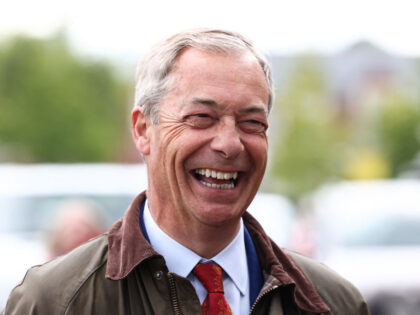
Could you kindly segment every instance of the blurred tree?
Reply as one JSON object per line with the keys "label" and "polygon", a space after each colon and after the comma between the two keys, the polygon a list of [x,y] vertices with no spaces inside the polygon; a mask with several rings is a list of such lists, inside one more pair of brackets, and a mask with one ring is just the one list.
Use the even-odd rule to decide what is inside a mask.
{"label": "blurred tree", "polygon": [[339,156],[341,152],[339,148],[339,141],[343,134],[343,130],[335,126],[333,108],[330,102],[320,59],[312,56],[302,56],[297,60],[295,68],[290,79],[289,84],[277,98],[276,109],[274,115],[275,123],[281,126],[274,126],[275,132],[273,139],[274,154],[271,163],[269,173],[270,188],[281,192],[296,200],[303,194],[315,188],[328,179],[335,176],[339,170]]}
{"label": "blurred tree", "polygon": [[418,88],[418,80],[404,80],[403,76],[388,77],[386,72],[376,72],[371,78],[368,73],[358,79],[361,87],[358,95],[349,103],[354,114],[346,117],[340,116],[340,102],[331,93],[332,81],[325,71],[331,71],[329,60],[314,56],[301,56],[296,59],[295,66],[278,93],[277,101],[271,116],[270,132],[272,152],[268,171],[263,189],[284,193],[296,200],[306,193],[322,185],[325,181],[339,179],[371,179],[395,177],[418,162],[420,154],[420,96]]}
{"label": "blurred tree", "polygon": [[118,79],[107,64],[77,57],[72,54],[66,44],[65,36],[60,33],[49,39],[43,40],[24,37],[16,37],[0,45],[0,161],[9,160],[27,162],[61,161],[65,162],[82,161],[105,161],[115,159],[126,131],[127,103],[127,84]]}
{"label": "blurred tree", "polygon": [[420,152],[420,100],[417,98],[411,98],[406,95],[400,93],[396,93],[382,98],[382,103],[378,111],[376,126],[382,148],[385,154],[391,163],[391,168],[392,176],[396,176],[399,172],[403,171],[407,164],[415,158],[416,153]]}

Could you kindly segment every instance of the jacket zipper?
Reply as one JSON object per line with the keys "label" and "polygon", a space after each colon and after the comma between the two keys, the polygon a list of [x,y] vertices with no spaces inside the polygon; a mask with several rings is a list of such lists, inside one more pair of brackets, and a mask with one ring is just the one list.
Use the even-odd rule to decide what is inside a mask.
{"label": "jacket zipper", "polygon": [[277,285],[275,285],[269,289],[265,291],[257,297],[257,298],[253,304],[249,314],[251,315],[253,312],[257,304],[262,298],[278,288],[279,286]]}
{"label": "jacket zipper", "polygon": [[175,280],[173,276],[169,271],[168,274],[167,273],[170,288],[171,302],[174,314],[175,315],[182,315],[181,311],[180,310],[178,300],[175,283]]}

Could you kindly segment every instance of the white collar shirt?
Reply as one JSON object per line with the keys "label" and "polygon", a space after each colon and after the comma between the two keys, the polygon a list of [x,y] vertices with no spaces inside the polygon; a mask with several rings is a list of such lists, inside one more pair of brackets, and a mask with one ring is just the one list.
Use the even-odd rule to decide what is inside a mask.
{"label": "white collar shirt", "polygon": [[244,229],[242,219],[240,229],[238,233],[231,243],[215,256],[208,260],[198,255],[173,239],[162,230],[159,227],[152,217],[146,199],[146,204],[144,208],[144,222],[149,239],[153,248],[164,257],[169,271],[190,280],[196,291],[201,304],[207,295],[207,291],[192,271],[196,264],[200,262],[207,262],[211,261],[217,263],[223,270],[223,281],[225,297],[232,311],[232,314],[239,315],[249,314],[250,308],[249,281],[249,276],[244,237]]}

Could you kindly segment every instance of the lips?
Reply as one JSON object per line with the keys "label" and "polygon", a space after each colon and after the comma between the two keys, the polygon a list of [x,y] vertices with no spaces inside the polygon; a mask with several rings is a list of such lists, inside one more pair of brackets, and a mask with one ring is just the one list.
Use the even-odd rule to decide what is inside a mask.
{"label": "lips", "polygon": [[212,169],[203,168],[201,169],[195,169],[193,172],[196,179],[202,184],[208,187],[219,189],[232,189],[236,186],[238,176],[238,172],[224,172]]}

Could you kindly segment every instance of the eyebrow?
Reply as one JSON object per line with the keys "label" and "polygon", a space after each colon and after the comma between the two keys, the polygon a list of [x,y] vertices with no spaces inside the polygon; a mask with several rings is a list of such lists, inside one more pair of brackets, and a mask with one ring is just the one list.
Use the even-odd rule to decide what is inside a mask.
{"label": "eyebrow", "polygon": [[268,110],[265,108],[261,106],[256,105],[252,105],[244,108],[242,108],[238,111],[242,114],[247,114],[258,113],[262,113],[267,116],[268,114]]}
{"label": "eyebrow", "polygon": [[[262,106],[255,105],[251,105],[244,108],[239,109],[239,113],[243,114],[258,113],[262,113],[266,115],[267,117],[268,113],[268,110]],[[192,99],[191,103],[195,105],[196,104],[198,104],[206,106],[212,108],[216,108],[220,107],[220,104],[215,101],[211,99],[199,98],[197,97]]]}
{"label": "eyebrow", "polygon": [[197,97],[192,99],[191,103],[195,105],[198,104],[204,105],[212,108],[216,108],[220,105],[217,102],[211,99],[197,98]]}

